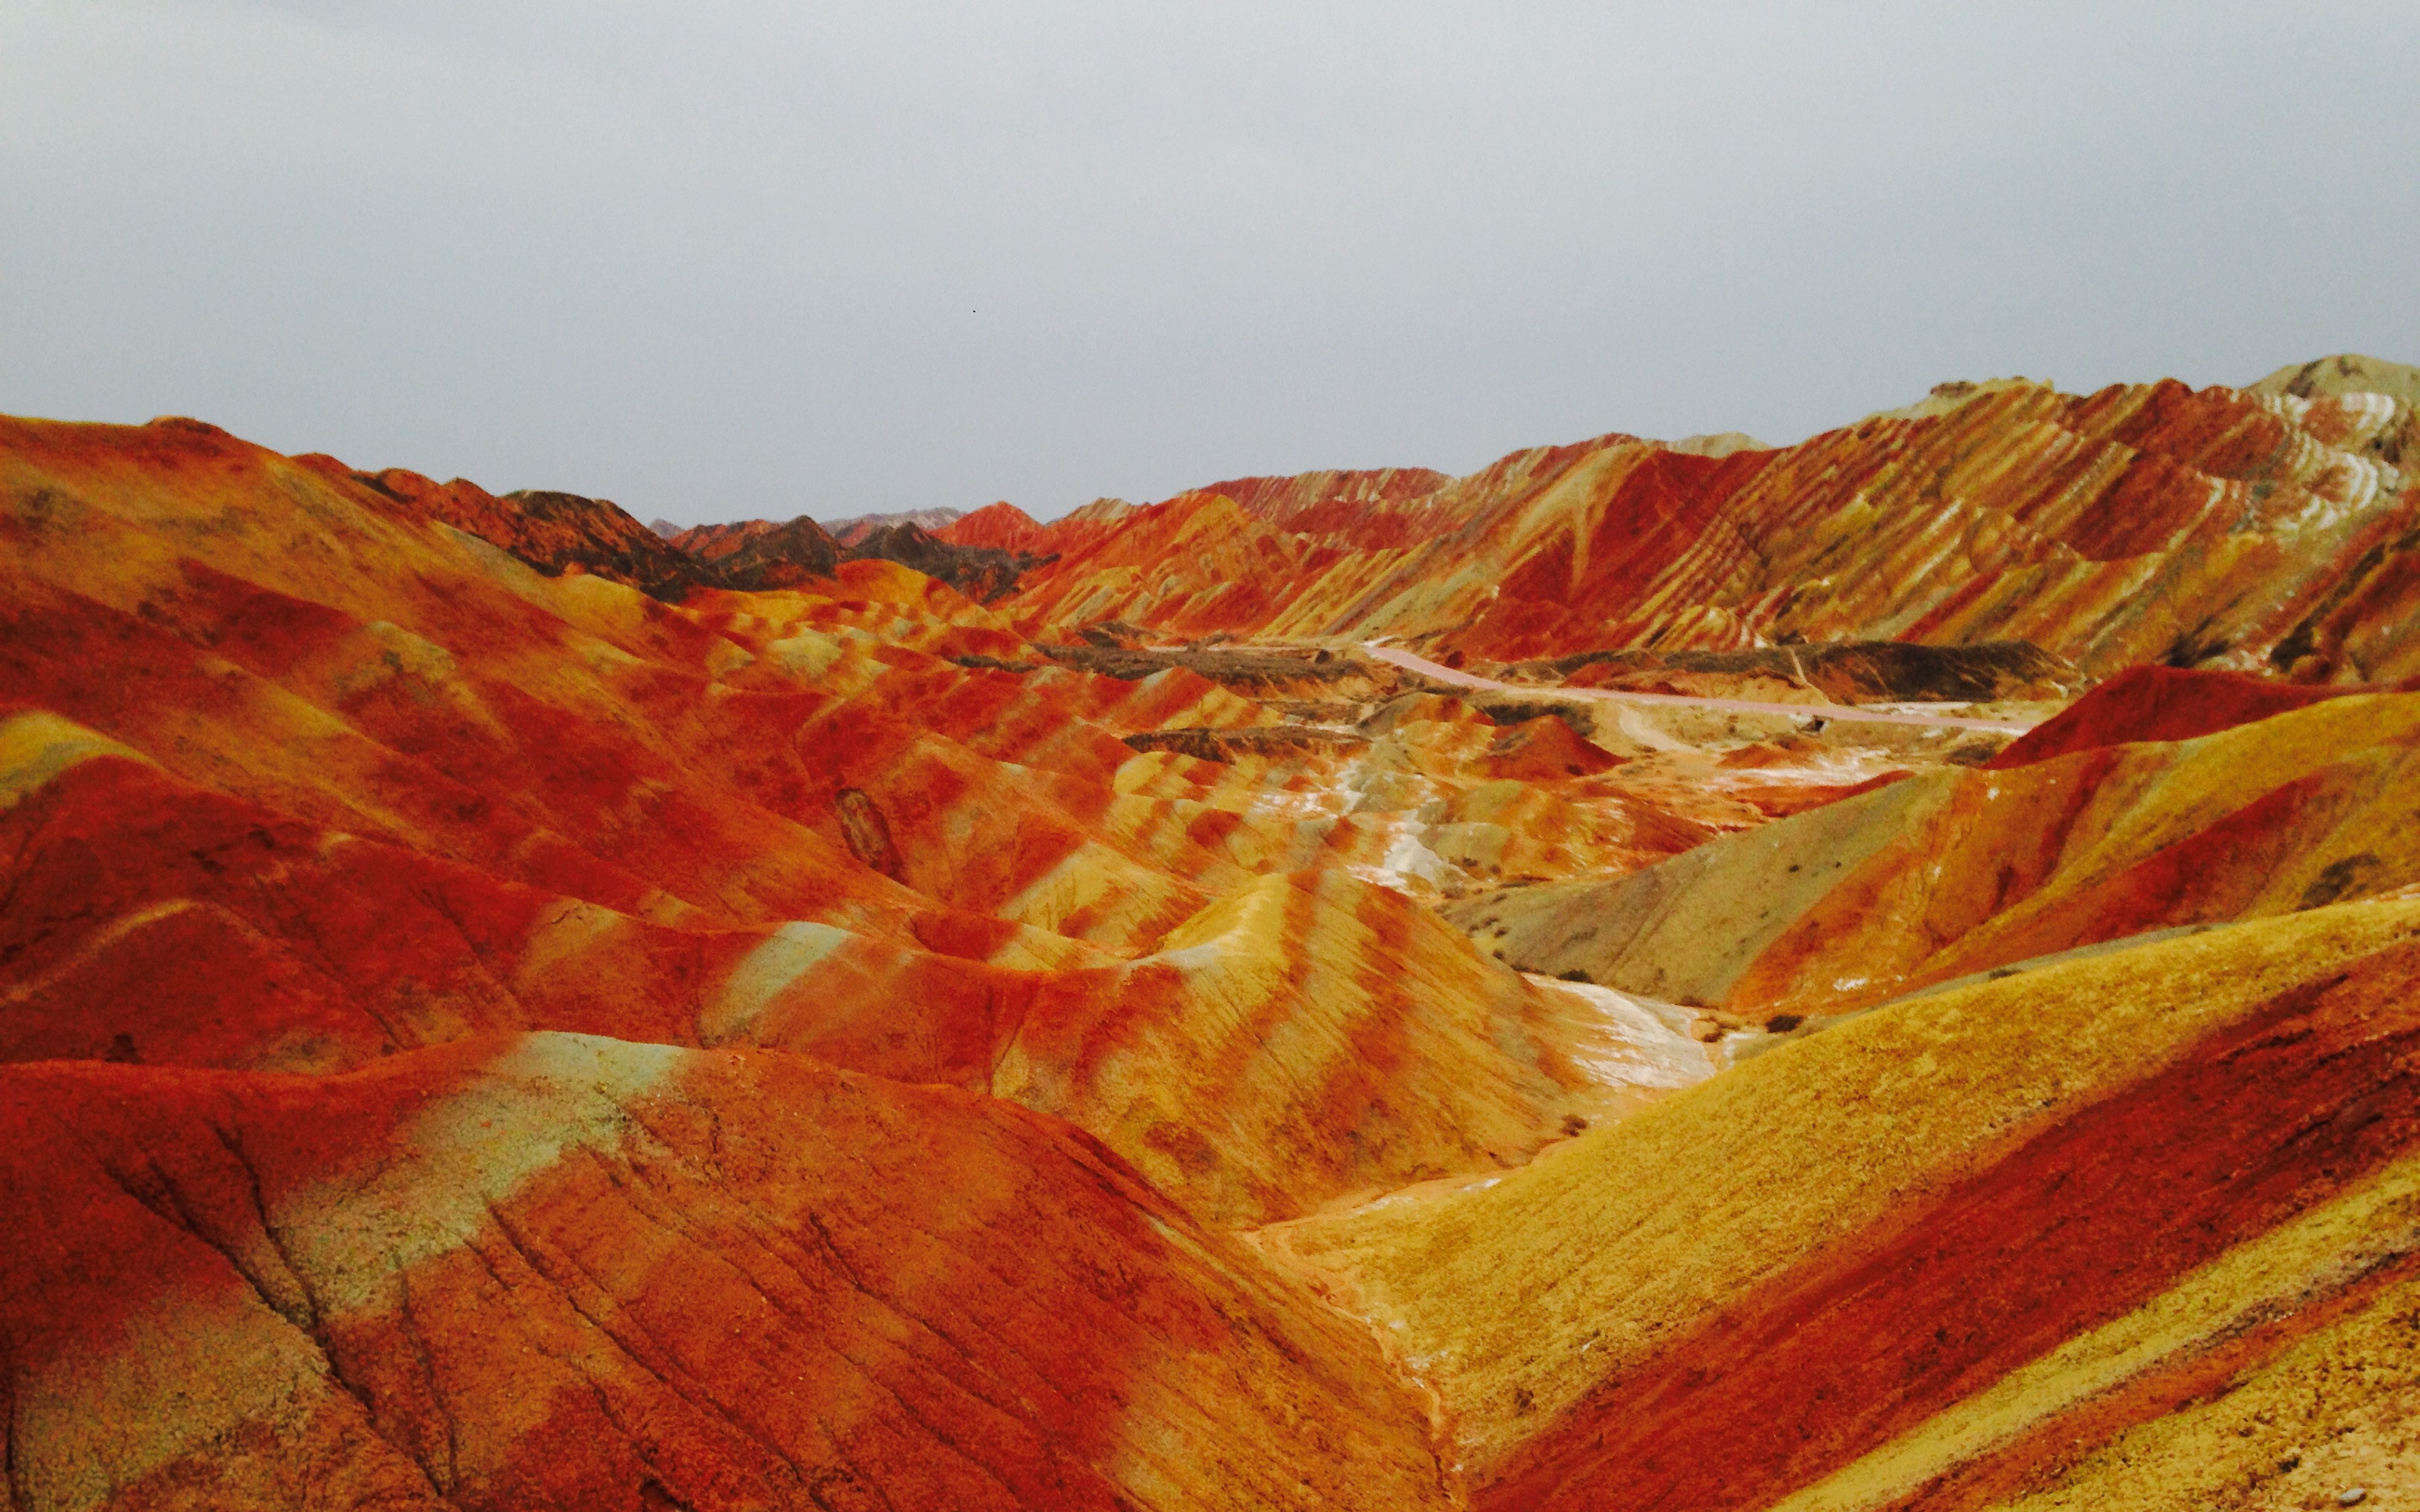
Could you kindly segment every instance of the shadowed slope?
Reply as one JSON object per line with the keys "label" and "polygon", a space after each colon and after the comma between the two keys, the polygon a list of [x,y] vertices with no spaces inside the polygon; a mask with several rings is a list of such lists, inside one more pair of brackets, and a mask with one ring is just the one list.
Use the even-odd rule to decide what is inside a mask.
{"label": "shadowed slope", "polygon": [[985,544],[961,543],[941,529],[958,518],[954,511],[923,511],[907,515],[862,517],[830,529],[805,515],[784,523],[753,520],[693,527],[672,535],[670,546],[694,559],[702,575],[721,586],[744,590],[799,586],[831,575],[841,562],[889,561],[916,569],[981,603],[997,599],[1013,589],[1027,558]]}
{"label": "shadowed slope", "polygon": [[834,537],[845,545],[855,545],[877,530],[899,525],[911,525],[923,531],[938,532],[965,517],[964,511],[944,507],[889,513],[874,513],[828,521],[827,528]]}
{"label": "shadowed slope", "polygon": [[551,491],[526,490],[497,497],[463,478],[442,485],[408,470],[389,469],[374,473],[354,471],[332,456],[315,455],[295,459],[333,479],[355,482],[396,502],[398,509],[468,532],[503,548],[550,577],[571,571],[596,574],[637,587],[656,597],[677,603],[698,587],[721,581],[718,574],[701,565],[611,501]]}
{"label": "shadowed slope", "polygon": [[[719,573],[722,586],[744,590],[803,586],[834,573],[845,550],[817,521],[804,517],[746,535],[730,550],[706,558]],[[687,532],[673,544],[683,545]]]}

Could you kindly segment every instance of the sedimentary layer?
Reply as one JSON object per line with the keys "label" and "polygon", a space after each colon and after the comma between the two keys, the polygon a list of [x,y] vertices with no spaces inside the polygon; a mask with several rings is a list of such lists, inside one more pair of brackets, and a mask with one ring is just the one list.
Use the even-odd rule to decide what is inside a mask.
{"label": "sedimentary layer", "polygon": [[1454,905],[1449,915],[1528,971],[1575,972],[1616,988],[1715,1008],[1747,1020],[1845,1013],[1958,978],[2162,930],[2230,924],[2420,885],[2420,694],[2355,694],[2313,700],[2289,687],[2272,717],[2182,740],[2132,739],[2093,701],[2137,714],[2142,734],[2180,733],[2242,696],[2224,682],[2206,698],[2149,698],[2141,684],[2119,683],[2076,705],[2064,731],[2047,725],[1980,770],[1942,770],[1730,838],[1618,880],[1571,882],[1478,896]]}
{"label": "sedimentary layer", "polygon": [[311,1079],[61,1062],[0,1070],[9,1204],[23,1236],[0,1255],[0,1323],[8,1337],[9,1484],[19,1505],[550,1507],[796,1505],[1016,1507],[1444,1505],[1419,1398],[1390,1381],[1362,1330],[1281,1289],[1089,1138],[993,1099],[837,1072],[793,1055],[680,1050],[584,1036],[542,1034],[419,1050],[345,1075]]}
{"label": "sedimentary layer", "polygon": [[2075,397],[2026,379],[1942,385],[1927,402],[1781,448],[1680,448],[1620,434],[1519,453],[1459,480],[1414,470],[1247,480],[1112,514],[1094,510],[1032,532],[977,514],[951,528],[968,540],[1009,540],[1061,560],[1030,575],[1003,609],[1029,634],[1061,634],[1111,617],[1181,637],[1215,632],[1394,639],[1438,656],[1513,661],[1623,649],[1727,649],[1873,636],[1946,646],[2021,640],[2102,677],[2140,662],[2276,671],[2308,681],[2392,679],[2420,672],[2413,599],[2420,505],[2406,471],[2420,428],[2393,364],[2332,359],[2245,390],[2142,383]]}
{"label": "sedimentary layer", "polygon": [[[1807,1505],[1883,1507],[1972,1473],[1983,1504],[2015,1492],[2114,1483],[2102,1446],[2233,1382],[2307,1373],[2309,1350],[2353,1347],[2371,1386],[2341,1399],[2381,1412],[2420,1385],[2410,1319],[2420,1229],[2412,1226],[2420,903],[2350,904],[2151,946],[1912,1001],[1755,1058],[1495,1183],[1287,1226],[1263,1242],[1378,1319],[1441,1398],[1480,1506],[1764,1506],[1800,1490]],[[2308,1430],[2266,1419],[2207,1463],[2167,1456],[2142,1505],[2244,1495],[2279,1475],[2275,1446]],[[2371,1416],[2330,1431],[2402,1445],[2391,1420]]]}

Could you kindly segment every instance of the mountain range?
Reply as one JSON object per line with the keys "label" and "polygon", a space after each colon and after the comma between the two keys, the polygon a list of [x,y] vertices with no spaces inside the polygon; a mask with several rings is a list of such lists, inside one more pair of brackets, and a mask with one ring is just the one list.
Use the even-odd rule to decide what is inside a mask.
{"label": "mountain range", "polygon": [[1144,506],[1106,500],[1045,525],[1002,503],[954,518],[648,528],[607,501],[279,455],[190,418],[127,426],[0,418],[0,1156],[14,1239],[0,1248],[0,1458],[12,1507],[1735,1508],[2398,1506],[2420,1498],[2420,370],[2342,356],[2236,388],[1964,383],[1791,446],[1612,436],[1522,452],[1462,479],[1413,468],[1238,479]]}

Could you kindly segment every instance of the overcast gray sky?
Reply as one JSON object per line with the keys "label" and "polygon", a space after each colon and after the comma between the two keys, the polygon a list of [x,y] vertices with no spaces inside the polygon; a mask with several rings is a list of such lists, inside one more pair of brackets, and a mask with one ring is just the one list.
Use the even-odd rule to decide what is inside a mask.
{"label": "overcast gray sky", "polygon": [[6,0],[0,15],[0,410],[114,421],[191,412],[279,449],[597,495],[680,521],[1015,501],[1046,517],[1103,493],[1147,500],[1233,474],[1405,463],[1466,471],[1512,448],[1619,429],[1661,436],[1735,428],[1784,441],[1917,396],[1938,379],[2024,373],[2077,389],[2161,376],[2244,383],[2287,362],[2348,348],[2420,362],[2420,2],[2158,5],[783,4],[580,0]]}

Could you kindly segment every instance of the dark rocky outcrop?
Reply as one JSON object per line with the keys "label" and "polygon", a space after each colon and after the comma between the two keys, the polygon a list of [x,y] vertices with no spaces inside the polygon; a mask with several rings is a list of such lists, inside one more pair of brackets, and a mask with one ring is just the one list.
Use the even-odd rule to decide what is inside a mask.
{"label": "dark rocky outcrop", "polygon": [[1274,755],[1367,745],[1367,738],[1356,733],[1303,726],[1264,726],[1234,729],[1188,728],[1139,733],[1123,736],[1124,743],[1139,751],[1169,751],[1204,761],[1231,762],[1240,755]]}
{"label": "dark rocky outcrop", "polygon": [[921,511],[906,515],[861,517],[829,528],[803,515],[783,524],[755,519],[692,527],[671,537],[672,544],[704,562],[725,569],[725,586],[750,590],[794,586],[813,577],[828,576],[841,561],[883,559],[914,568],[979,602],[992,602],[1013,593],[1022,573],[1053,559],[986,547],[960,546],[931,534],[924,522],[941,517],[957,517],[951,511]]}
{"label": "dark rocky outcrop", "polygon": [[498,497],[463,478],[442,484],[406,470],[391,469],[374,473],[352,471],[333,458],[315,456],[296,458],[318,471],[359,482],[403,513],[440,521],[485,539],[550,577],[582,571],[626,583],[659,598],[677,602],[697,587],[719,585],[713,570],[611,501],[551,490],[523,490]]}
{"label": "dark rocky outcrop", "polygon": [[900,522],[872,529],[847,549],[850,559],[878,559],[902,563],[948,584],[968,597],[986,604],[1013,593],[1021,573],[1039,562],[1035,557],[991,548],[960,546],[940,540],[913,522]]}
{"label": "dark rocky outcrop", "polygon": [[802,517],[750,536],[711,564],[721,572],[726,586],[751,591],[797,586],[812,579],[829,577],[847,553],[827,531],[810,517]]}
{"label": "dark rocky outcrop", "polygon": [[609,501],[548,490],[523,490],[498,497],[463,479],[442,484],[401,470],[358,474],[329,457],[318,471],[335,472],[365,485],[394,504],[480,536],[551,577],[576,570],[619,580],[666,601],[677,602],[701,586],[752,591],[798,587],[830,576],[843,561],[878,558],[913,567],[984,603],[1014,592],[1019,574],[1038,559],[990,548],[962,547],[939,540],[908,519],[861,531],[854,545],[845,545],[814,518],[803,515],[784,523],[753,520],[678,530],[642,523]]}
{"label": "dark rocky outcrop", "polygon": [[676,601],[697,587],[712,585],[712,574],[611,501],[551,490],[521,490],[504,496],[497,502],[510,506],[520,523],[509,539],[496,542],[551,577],[574,568],[628,583],[656,597]]}
{"label": "dark rocky outcrop", "polygon": [[1858,640],[1820,644],[1783,644],[1738,650],[1606,650],[1512,665],[1506,675],[1518,680],[1564,680],[1584,667],[1605,664],[1611,675],[1591,679],[1606,686],[1628,686],[1638,678],[1676,672],[1773,677],[1808,687],[1837,702],[1980,702],[2016,698],[2057,698],[2073,692],[2084,680],[2072,665],[2025,640],[2000,640],[1955,647],[1886,640]]}
{"label": "dark rocky outcrop", "polygon": [[1311,697],[1324,700],[1376,698],[1393,693],[1401,681],[1392,669],[1357,656],[1340,656],[1324,649],[1261,647],[1224,650],[1199,643],[1174,648],[1152,648],[1121,643],[1120,627],[1113,622],[1108,626],[1087,626],[1086,644],[1039,645],[1035,649],[1061,664],[1103,676],[1135,682],[1177,667],[1253,697]]}

